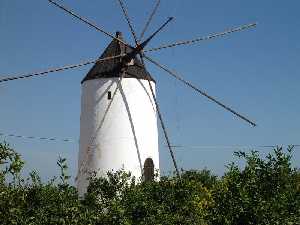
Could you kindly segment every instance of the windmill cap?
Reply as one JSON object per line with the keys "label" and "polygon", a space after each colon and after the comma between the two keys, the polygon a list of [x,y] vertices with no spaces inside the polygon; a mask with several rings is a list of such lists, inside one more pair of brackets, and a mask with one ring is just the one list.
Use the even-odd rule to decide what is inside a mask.
{"label": "windmill cap", "polygon": [[[155,81],[138,58],[139,57],[135,57],[132,64],[125,67],[122,64],[120,58],[110,59],[112,60],[100,61],[96,62],[82,81],[81,83],[86,82],[84,81],[102,78],[106,78],[119,77],[121,76],[125,78],[134,78],[147,80],[150,79],[155,82]],[[122,34],[120,31],[116,31],[116,38],[118,39],[113,39],[104,51],[100,57],[102,59],[109,57],[118,56],[118,55],[131,53],[133,48],[127,45],[119,40],[123,40]]]}
{"label": "windmill cap", "polygon": [[116,31],[116,36],[117,38],[121,38],[122,36],[122,32],[120,31]]}

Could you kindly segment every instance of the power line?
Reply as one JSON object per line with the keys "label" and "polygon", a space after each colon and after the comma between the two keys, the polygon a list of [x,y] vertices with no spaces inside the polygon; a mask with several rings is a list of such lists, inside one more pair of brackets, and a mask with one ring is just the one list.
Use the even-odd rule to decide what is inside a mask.
{"label": "power line", "polygon": [[[191,150],[207,150],[216,149],[223,150],[242,149],[248,149],[267,148],[272,148],[289,146],[300,147],[300,144],[274,144],[270,145],[215,145],[217,146],[211,145],[201,145],[197,146],[181,145],[173,145],[172,147],[176,150],[180,151]],[[163,146],[166,147],[167,149],[167,146]]]}
{"label": "power line", "polygon": [[[193,150],[224,149],[222,150],[229,149],[227,150],[234,149],[245,149],[266,148],[275,148],[279,146],[281,147],[289,146],[300,147],[300,144],[272,144],[268,145],[171,145],[171,149],[172,148],[178,151],[189,150]],[[72,138],[68,138],[50,137],[43,137],[24,135],[14,134],[10,133],[6,133],[0,132],[0,137],[8,137],[24,139],[28,139],[42,141],[63,142],[74,142],[79,141]],[[167,144],[164,147],[168,148]]]}
{"label": "power line", "polygon": [[29,139],[36,140],[47,141],[64,142],[74,142],[74,140],[69,138],[65,138],[49,137],[45,137],[29,136],[14,134],[12,134],[0,133],[0,136],[11,137],[16,138]]}

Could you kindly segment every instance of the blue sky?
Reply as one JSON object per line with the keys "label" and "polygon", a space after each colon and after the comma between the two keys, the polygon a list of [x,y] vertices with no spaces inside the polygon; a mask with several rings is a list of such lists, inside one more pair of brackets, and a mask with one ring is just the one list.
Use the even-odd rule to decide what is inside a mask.
{"label": "blue sky", "polygon": [[[188,146],[217,146],[205,148],[189,148],[175,149],[179,167],[186,169],[211,168],[216,174],[223,174],[226,164],[233,160],[232,153],[239,148],[226,148],[226,146],[248,146],[300,144],[300,106],[299,102],[300,90],[300,66],[300,29],[299,1],[264,0],[241,1],[194,1],[162,0],[162,4],[147,34],[156,28],[170,16],[174,16],[175,20],[151,42],[150,46],[155,47],[160,44],[202,36],[251,22],[258,22],[257,28],[198,44],[150,53],[150,56],[178,72],[188,80],[257,122],[259,127],[253,128],[151,65],[147,67],[157,82],[157,91],[162,110],[173,144]],[[73,139],[71,143],[5,138],[14,148],[22,154],[27,163],[26,170],[36,169],[40,171],[43,178],[49,178],[57,174],[56,160],[59,154],[68,158],[71,175],[76,174],[79,131],[80,101],[80,81],[89,70],[89,66],[84,68],[53,74],[45,77],[15,81],[0,84],[1,109],[0,114],[0,133],[12,133],[31,136],[67,137]],[[0,0],[0,76],[4,77],[21,73],[36,71],[95,58],[99,56],[111,40],[50,5],[47,0]],[[123,32],[126,40],[133,41],[116,1],[103,0],[101,1],[65,0],[64,3],[112,33],[118,30]],[[141,32],[154,1],[139,1],[127,0],[128,9],[137,33]],[[160,134],[160,146],[161,168],[165,173],[172,170],[171,160],[163,139]],[[299,166],[300,148],[295,148],[294,165]],[[270,149],[256,147],[264,156]],[[246,147],[242,150],[250,150]]]}

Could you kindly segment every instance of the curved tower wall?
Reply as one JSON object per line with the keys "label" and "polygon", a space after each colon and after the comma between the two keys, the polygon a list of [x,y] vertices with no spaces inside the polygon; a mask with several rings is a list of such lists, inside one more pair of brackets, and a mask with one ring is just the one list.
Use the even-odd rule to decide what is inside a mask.
{"label": "curved tower wall", "polygon": [[[142,176],[142,171],[146,159],[149,158],[153,159],[155,169],[159,169],[158,135],[157,126],[157,120],[155,107],[148,81],[143,79],[129,78],[123,78],[120,85],[120,78],[117,77],[113,78],[103,78],[88,80],[82,83],[81,111],[80,126],[80,146],[78,164],[77,186],[80,195],[84,194],[88,185],[89,172],[96,172],[100,176],[106,176],[107,171],[118,170],[123,168],[131,173],[138,178]],[[155,83],[150,81],[154,91],[155,91]],[[119,87],[114,96],[117,86]]]}

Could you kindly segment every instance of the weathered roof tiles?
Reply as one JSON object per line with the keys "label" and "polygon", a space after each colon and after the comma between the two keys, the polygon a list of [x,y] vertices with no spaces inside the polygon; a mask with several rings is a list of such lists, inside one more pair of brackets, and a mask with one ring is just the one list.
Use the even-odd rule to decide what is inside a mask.
{"label": "weathered roof tiles", "polygon": [[[121,63],[121,58],[118,58],[110,60],[95,63],[95,64],[84,78],[81,83],[85,82],[85,81],[94,79],[103,78],[120,77],[121,74],[124,73],[123,77],[127,78],[148,79],[149,76],[152,81],[154,81],[150,74],[148,72],[137,57],[134,58],[133,63],[124,68]],[[131,48],[118,41],[117,39],[114,39],[108,46],[103,53],[100,58],[101,59],[108,57],[117,56],[117,55],[130,53],[132,50]],[[116,38],[123,40],[121,32],[116,32]]]}

